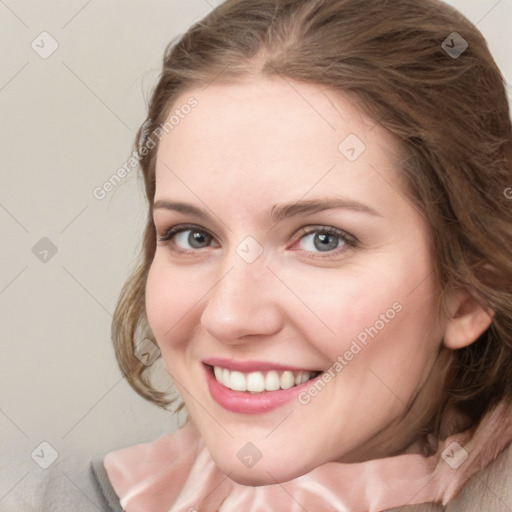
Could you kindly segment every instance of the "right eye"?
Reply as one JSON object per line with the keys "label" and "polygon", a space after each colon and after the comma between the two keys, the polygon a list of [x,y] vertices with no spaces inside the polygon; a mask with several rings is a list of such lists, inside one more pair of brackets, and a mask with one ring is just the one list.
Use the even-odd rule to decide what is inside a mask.
{"label": "right eye", "polygon": [[162,235],[158,237],[158,241],[165,242],[171,241],[173,245],[177,247],[179,251],[188,253],[209,247],[214,239],[208,232],[198,226],[188,225],[178,225],[172,227]]}

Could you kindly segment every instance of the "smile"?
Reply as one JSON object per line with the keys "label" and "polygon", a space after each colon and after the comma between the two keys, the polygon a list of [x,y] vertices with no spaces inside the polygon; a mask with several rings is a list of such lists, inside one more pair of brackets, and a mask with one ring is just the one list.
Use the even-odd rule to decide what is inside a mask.
{"label": "smile", "polygon": [[233,371],[218,366],[214,366],[214,375],[217,382],[230,389],[235,391],[255,393],[260,393],[268,391],[286,390],[306,382],[318,375],[318,372],[302,371],[290,371],[288,370],[279,372],[274,370],[265,372],[258,371],[247,373],[237,371]]}
{"label": "smile", "polygon": [[203,360],[207,387],[213,400],[226,410],[240,414],[259,414],[271,411],[293,400],[303,388],[308,386],[321,375],[321,371],[287,367],[271,363],[253,362],[248,361],[238,362],[227,360]]}

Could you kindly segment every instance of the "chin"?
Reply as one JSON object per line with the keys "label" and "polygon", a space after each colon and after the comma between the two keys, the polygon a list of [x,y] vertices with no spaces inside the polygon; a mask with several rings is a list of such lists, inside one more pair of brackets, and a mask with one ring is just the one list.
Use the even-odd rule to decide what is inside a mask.
{"label": "chin", "polygon": [[232,471],[226,474],[230,477],[229,478],[238,484],[246,486],[250,486],[255,487],[260,486],[271,485],[282,481],[271,478],[268,474],[259,471],[255,473],[250,469],[245,471]]}
{"label": "chin", "polygon": [[[234,464],[230,461],[224,459],[220,460],[214,457],[214,461],[219,469],[227,475],[233,481],[241,485],[255,487],[287,482],[308,473],[315,468],[318,464],[309,466],[299,466],[289,463],[290,458],[268,461],[264,462],[263,458],[256,463],[252,468],[241,467],[242,465],[238,463]],[[287,470],[286,466],[291,466]]]}

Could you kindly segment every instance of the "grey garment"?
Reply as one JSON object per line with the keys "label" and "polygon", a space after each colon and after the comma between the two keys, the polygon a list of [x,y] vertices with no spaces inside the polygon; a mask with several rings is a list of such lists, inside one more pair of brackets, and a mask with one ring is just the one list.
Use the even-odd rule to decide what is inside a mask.
{"label": "grey garment", "polygon": [[[401,507],[390,509],[384,512],[512,512],[512,444],[507,449],[499,455],[497,459],[472,477],[462,489],[457,496],[444,507],[440,504],[428,503],[416,505],[405,505]],[[94,459],[90,465],[95,478],[99,497],[97,501],[101,501],[103,506],[102,512],[123,512],[118,498],[109,481],[101,459]]]}
{"label": "grey garment", "polygon": [[100,501],[102,506],[101,512],[124,512],[119,502],[119,499],[114,490],[109,480],[103,465],[103,461],[100,457],[92,460],[90,468],[93,474],[96,485],[96,488],[98,492],[98,501]]}
{"label": "grey garment", "polygon": [[481,471],[475,474],[452,501],[447,504],[446,508],[446,512],[512,512],[512,445],[509,445],[498,457],[495,461]]}
{"label": "grey garment", "polygon": [[473,476],[453,499],[449,501],[445,507],[434,503],[395,508],[386,512],[512,512],[512,445],[509,445],[493,462]]}
{"label": "grey garment", "polygon": [[[441,505],[432,503],[423,503],[425,504],[413,505],[405,505],[401,507],[397,508],[389,509],[383,512],[443,512],[448,510]],[[465,510],[460,510],[460,512],[470,512]],[[478,512],[483,512],[482,510]]]}

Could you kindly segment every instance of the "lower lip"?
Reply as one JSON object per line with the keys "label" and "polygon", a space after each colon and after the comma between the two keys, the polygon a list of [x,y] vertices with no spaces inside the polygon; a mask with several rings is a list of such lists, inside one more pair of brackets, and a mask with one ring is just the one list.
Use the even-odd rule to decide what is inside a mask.
{"label": "lower lip", "polygon": [[207,383],[212,398],[220,405],[227,410],[241,414],[260,414],[271,411],[296,398],[300,391],[306,388],[316,381],[320,376],[301,384],[285,390],[268,391],[252,394],[248,392],[235,391],[228,388],[219,383],[215,378],[210,367],[204,365]]}

